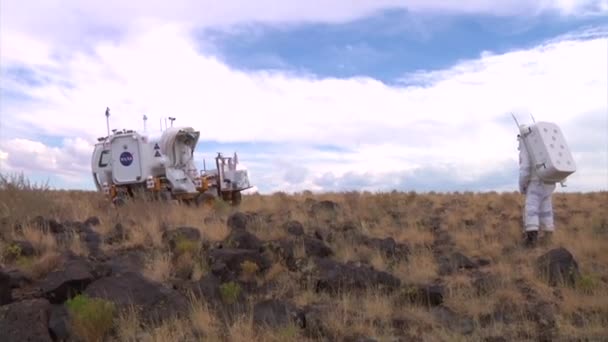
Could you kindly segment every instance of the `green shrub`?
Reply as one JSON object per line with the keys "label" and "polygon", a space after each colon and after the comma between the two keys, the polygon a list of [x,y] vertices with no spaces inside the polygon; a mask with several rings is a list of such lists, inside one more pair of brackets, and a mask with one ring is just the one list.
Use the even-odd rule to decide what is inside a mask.
{"label": "green shrub", "polygon": [[22,251],[20,246],[16,244],[12,243],[6,249],[3,254],[3,256],[7,261],[11,261],[15,260],[21,256]]}
{"label": "green shrub", "polygon": [[197,241],[190,240],[187,238],[180,235],[180,236],[177,237],[175,244],[175,250],[177,254],[182,254],[186,253],[195,254],[198,249],[199,245]]}
{"label": "green shrub", "polygon": [[598,288],[600,284],[600,282],[598,278],[590,274],[582,274],[577,280],[576,284],[576,288],[583,293],[588,294],[593,294]]}
{"label": "green shrub", "polygon": [[225,303],[230,304],[234,303],[238,298],[241,292],[241,288],[239,284],[235,282],[231,281],[232,282],[225,283],[220,285],[220,294],[221,292],[222,299]]}
{"label": "green shrub", "polygon": [[115,310],[115,305],[107,300],[96,298],[90,298],[85,295],[78,295],[66,302],[71,319],[73,331],[80,338],[86,341],[102,341],[112,327]]}

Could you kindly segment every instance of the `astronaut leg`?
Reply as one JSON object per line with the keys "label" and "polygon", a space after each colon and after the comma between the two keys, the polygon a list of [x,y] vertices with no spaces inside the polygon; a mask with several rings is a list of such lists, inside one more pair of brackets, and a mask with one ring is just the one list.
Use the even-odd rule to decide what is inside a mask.
{"label": "astronaut leg", "polygon": [[553,233],[555,229],[554,222],[554,217],[552,205],[552,195],[555,185],[544,185],[544,189],[545,195],[541,201],[539,214],[540,228],[543,233],[541,238],[541,242],[543,245],[547,245],[551,243]]}
{"label": "astronaut leg", "polygon": [[542,192],[539,188],[536,183],[532,182],[528,187],[526,194],[525,206],[524,219],[524,229],[526,232],[531,231],[538,231],[540,223],[539,218],[540,205],[544,194]]}
{"label": "astronaut leg", "polygon": [[542,191],[535,182],[531,182],[526,192],[526,197],[524,215],[524,227],[525,233],[524,244],[528,247],[532,247],[536,245],[538,239],[539,225],[540,225],[539,216],[540,206],[543,195]]}

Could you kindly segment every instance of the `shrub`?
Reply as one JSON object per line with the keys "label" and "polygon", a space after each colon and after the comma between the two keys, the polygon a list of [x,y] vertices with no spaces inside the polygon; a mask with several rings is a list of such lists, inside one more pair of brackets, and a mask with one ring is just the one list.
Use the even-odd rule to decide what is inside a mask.
{"label": "shrub", "polygon": [[230,304],[234,303],[238,298],[241,292],[241,288],[239,284],[235,282],[231,281],[220,285],[220,291],[222,298],[222,299],[225,303]]}
{"label": "shrub", "polygon": [[20,257],[22,251],[20,246],[14,243],[9,245],[6,249],[3,254],[4,259],[8,261],[13,261]]}
{"label": "shrub", "polygon": [[74,297],[66,302],[71,319],[73,331],[80,338],[86,341],[102,341],[113,325],[113,319],[115,311],[115,307],[113,303],[99,298],[91,298],[82,294]]}
{"label": "shrub", "polygon": [[181,254],[188,253],[193,254],[198,250],[198,246],[199,246],[197,241],[190,240],[187,238],[180,235],[180,236],[177,237],[175,245],[175,250],[177,254]]}
{"label": "shrub", "polygon": [[253,275],[259,270],[259,266],[256,263],[249,260],[246,260],[241,263],[241,268],[244,274],[245,275],[249,277]]}
{"label": "shrub", "polygon": [[584,274],[577,278],[576,284],[576,288],[583,293],[588,294],[592,294],[598,289],[600,284],[600,280],[596,277],[590,274]]}

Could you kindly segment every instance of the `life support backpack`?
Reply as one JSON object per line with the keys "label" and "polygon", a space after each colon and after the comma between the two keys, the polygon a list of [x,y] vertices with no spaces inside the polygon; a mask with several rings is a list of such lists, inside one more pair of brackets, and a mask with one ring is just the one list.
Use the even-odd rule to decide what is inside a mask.
{"label": "life support backpack", "polygon": [[555,123],[547,122],[536,122],[529,126],[518,124],[520,131],[520,139],[522,139],[530,157],[534,171],[542,181],[548,182],[561,183],[564,185],[565,179],[576,171],[576,164],[565,138],[561,130]]}

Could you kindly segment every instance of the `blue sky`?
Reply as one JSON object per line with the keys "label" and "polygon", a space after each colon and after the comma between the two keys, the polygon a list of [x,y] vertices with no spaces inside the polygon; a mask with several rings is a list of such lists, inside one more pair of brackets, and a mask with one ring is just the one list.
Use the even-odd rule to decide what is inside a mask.
{"label": "blue sky", "polygon": [[513,191],[517,186],[517,146],[511,112],[526,120],[532,112],[537,120],[557,122],[565,133],[579,168],[562,191],[608,190],[608,0],[530,2],[521,0],[500,2],[473,0],[452,4],[440,1],[343,1],[299,3],[265,0],[252,4],[231,0],[223,2],[187,1],[173,7],[158,1],[141,2],[141,6],[126,6],[115,0],[105,5],[50,1],[33,13],[23,1],[4,1],[0,13],[0,168],[2,172],[24,172],[37,182],[49,179],[53,187],[91,189],[90,156],[96,138],[105,134],[105,107],[112,108],[111,127],[142,129],[142,114],[149,116],[149,129],[156,130],[161,117],[176,116],[176,124],[200,128],[201,136],[196,156],[200,168],[205,157],[208,166],[216,152],[238,153],[259,192],[315,190]]}

